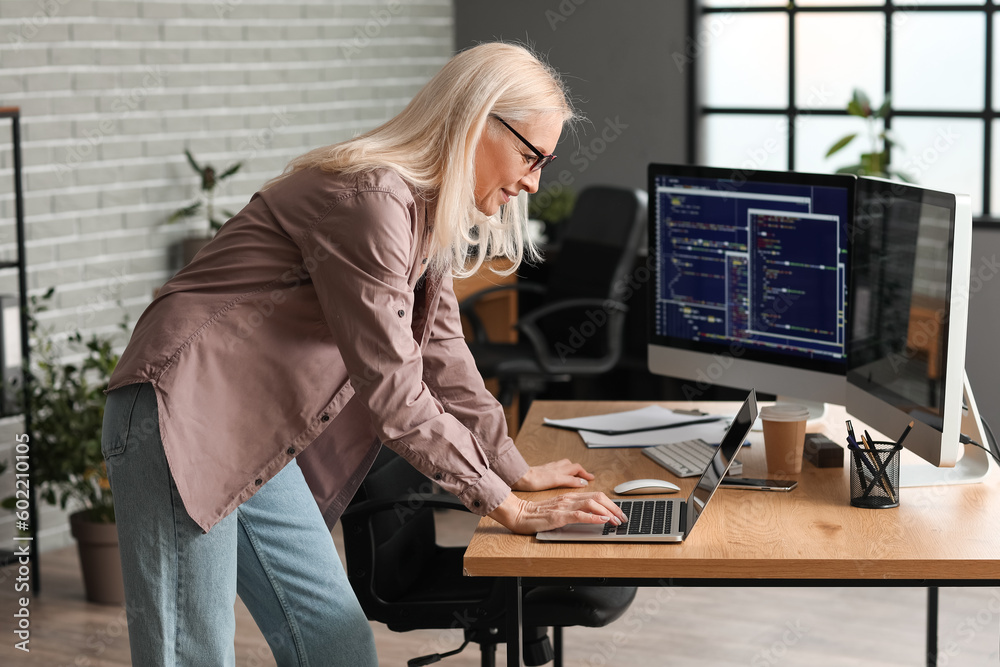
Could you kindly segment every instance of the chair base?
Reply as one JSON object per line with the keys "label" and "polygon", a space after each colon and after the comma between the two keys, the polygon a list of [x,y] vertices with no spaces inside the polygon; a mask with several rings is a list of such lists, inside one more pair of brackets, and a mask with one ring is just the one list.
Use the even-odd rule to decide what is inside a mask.
{"label": "chair base", "polygon": [[[555,650],[549,639],[546,628],[526,628],[522,655],[524,663],[527,667],[539,667],[554,661],[554,667],[562,667],[562,627],[554,627]],[[496,636],[479,630],[466,630],[465,639],[459,648],[445,653],[431,654],[412,659],[407,662],[407,667],[421,667],[439,662],[443,659],[460,653],[472,642],[480,643],[481,667],[496,667],[496,649],[498,644]]]}

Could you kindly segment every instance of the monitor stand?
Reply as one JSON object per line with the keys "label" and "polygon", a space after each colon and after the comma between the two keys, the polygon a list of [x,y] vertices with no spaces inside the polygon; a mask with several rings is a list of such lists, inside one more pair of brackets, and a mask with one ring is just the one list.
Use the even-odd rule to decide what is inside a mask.
{"label": "monitor stand", "polygon": [[[990,454],[985,450],[970,444],[965,444],[963,454],[952,468],[941,468],[926,464],[900,465],[900,487],[913,487],[980,483],[989,471],[990,465]],[[961,432],[985,447],[989,447],[985,434],[980,414],[969,384],[967,373],[964,373],[963,387],[964,403]]]}

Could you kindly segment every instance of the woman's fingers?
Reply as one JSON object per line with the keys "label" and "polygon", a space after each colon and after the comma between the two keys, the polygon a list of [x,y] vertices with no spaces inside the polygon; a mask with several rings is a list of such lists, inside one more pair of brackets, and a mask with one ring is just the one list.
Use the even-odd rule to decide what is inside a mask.
{"label": "woman's fingers", "polygon": [[563,487],[578,488],[585,485],[596,477],[578,463],[573,462],[568,459],[562,459],[531,468],[528,474],[514,485],[516,489],[523,490],[542,490]]}
{"label": "woman's fingers", "polygon": [[529,501],[518,498],[512,493],[490,516],[515,533],[530,534],[561,527],[573,523],[585,523],[598,524],[610,521],[618,526],[628,520],[620,509],[602,492],[591,493],[570,493],[537,501]]}
{"label": "woman's fingers", "polygon": [[567,494],[551,499],[537,503],[539,512],[543,515],[548,514],[559,522],[554,528],[574,522],[585,523],[601,523],[610,520],[619,524],[627,519],[620,509],[604,494],[600,492],[593,493],[582,493]]}

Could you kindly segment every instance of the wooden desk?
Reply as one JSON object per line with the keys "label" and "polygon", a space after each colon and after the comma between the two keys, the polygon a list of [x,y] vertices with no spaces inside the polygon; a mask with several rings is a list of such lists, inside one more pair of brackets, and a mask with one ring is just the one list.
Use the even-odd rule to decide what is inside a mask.
{"label": "wooden desk", "polygon": [[[570,578],[608,584],[657,585],[814,585],[832,584],[933,586],[944,585],[994,585],[1000,576],[1000,477],[994,471],[983,484],[901,489],[898,509],[868,510],[849,506],[849,461],[845,458],[845,468],[818,469],[805,461],[797,489],[787,494],[720,489],[688,539],[676,544],[541,543],[532,536],[514,535],[488,518],[482,519],[465,554],[466,575],[510,577],[510,619],[518,615],[521,582],[529,578]],[[676,482],[686,496],[698,478],[678,479],[634,449],[587,450],[576,433],[541,426],[542,417],[564,418],[632,409],[651,404],[647,402],[538,402],[533,404],[516,442],[530,464],[567,457],[580,462],[597,477],[586,489],[604,491],[614,499],[613,486],[632,478],[658,477]],[[748,440],[753,444],[739,453],[747,477],[767,477],[761,434],[754,432]],[[844,441],[844,409],[831,406],[821,429],[837,443]],[[734,412],[738,403],[694,403],[707,412]],[[519,652],[508,646],[508,665],[518,665]],[[528,498],[559,494],[565,490],[520,495]],[[692,407],[690,403],[662,403],[668,407]],[[511,620],[508,633],[517,628]]]}

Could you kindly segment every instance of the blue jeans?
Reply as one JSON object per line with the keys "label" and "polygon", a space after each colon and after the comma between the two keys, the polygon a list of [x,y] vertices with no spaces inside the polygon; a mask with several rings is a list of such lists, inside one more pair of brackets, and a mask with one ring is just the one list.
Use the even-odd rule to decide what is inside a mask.
{"label": "blue jeans", "polygon": [[279,666],[358,666],[378,665],[371,628],[347,580],[333,542],[301,472],[294,461],[206,534],[187,514],[167,465],[158,428],[157,404],[152,384],[123,386],[109,394],[105,414],[102,447],[113,492],[126,595],[126,610],[133,664],[145,667],[234,666],[235,598],[238,593],[257,623]]}

